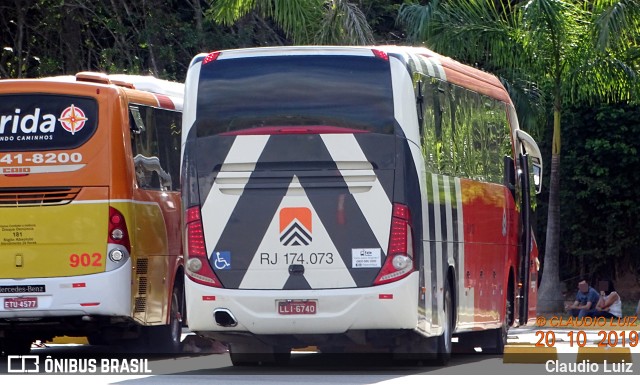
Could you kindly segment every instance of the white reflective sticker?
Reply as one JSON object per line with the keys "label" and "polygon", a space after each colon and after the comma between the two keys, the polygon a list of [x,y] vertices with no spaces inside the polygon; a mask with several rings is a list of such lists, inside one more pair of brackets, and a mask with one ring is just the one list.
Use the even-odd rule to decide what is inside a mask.
{"label": "white reflective sticker", "polygon": [[352,249],[352,268],[377,268],[381,267],[381,248],[368,248],[366,249]]}

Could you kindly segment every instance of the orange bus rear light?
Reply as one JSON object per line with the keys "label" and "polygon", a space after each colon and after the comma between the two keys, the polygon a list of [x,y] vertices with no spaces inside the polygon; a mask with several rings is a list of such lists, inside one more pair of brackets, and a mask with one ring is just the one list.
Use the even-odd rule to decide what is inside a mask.
{"label": "orange bus rear light", "polygon": [[108,236],[108,243],[117,244],[123,246],[130,254],[131,249],[126,222],[124,215],[119,211],[113,207],[109,206],[109,211]]}
{"label": "orange bus rear light", "polygon": [[93,302],[89,303],[81,303],[80,305],[84,307],[94,306],[98,306],[101,304],[98,302]]}

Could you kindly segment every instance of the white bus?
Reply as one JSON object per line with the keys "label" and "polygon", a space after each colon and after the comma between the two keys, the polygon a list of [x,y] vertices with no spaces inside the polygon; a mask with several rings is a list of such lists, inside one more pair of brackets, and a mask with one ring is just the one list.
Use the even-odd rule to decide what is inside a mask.
{"label": "white bus", "polygon": [[441,362],[447,361],[453,349],[452,336],[457,335],[459,349],[503,350],[508,326],[525,323],[535,315],[537,247],[531,233],[531,209],[542,171],[541,154],[531,137],[519,129],[514,107],[505,89],[496,77],[421,48],[403,47],[274,47],[219,51],[196,56],[191,62],[185,85],[182,145],[182,192],[185,228],[186,298],[190,329],[202,336],[227,342],[234,365],[287,358],[292,348],[314,345],[326,353],[352,349],[435,356]]}

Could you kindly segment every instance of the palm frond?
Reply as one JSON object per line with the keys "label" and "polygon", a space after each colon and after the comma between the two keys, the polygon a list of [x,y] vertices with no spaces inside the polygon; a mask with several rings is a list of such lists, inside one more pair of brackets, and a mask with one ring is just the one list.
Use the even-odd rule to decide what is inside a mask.
{"label": "palm frond", "polygon": [[431,23],[437,16],[437,11],[440,6],[440,0],[434,0],[425,5],[413,3],[405,3],[400,7],[396,21],[400,25],[405,27],[406,29],[408,41],[415,44],[423,42],[429,35],[429,30]]}
{"label": "palm frond", "polygon": [[366,19],[366,17],[358,7],[358,6],[345,0],[334,0],[327,3],[328,8],[322,21],[321,26],[315,40],[316,44],[334,44],[357,45],[365,45],[374,43],[373,33]]}
{"label": "palm frond", "polygon": [[517,116],[519,121],[520,128],[537,137],[542,137],[545,126],[546,98],[544,94],[537,84],[522,78],[510,79],[499,77],[502,83],[505,87],[515,107]]}
{"label": "palm frond", "polygon": [[596,56],[585,57],[581,60],[576,60],[567,75],[566,82],[566,94],[572,101],[592,103],[619,101],[635,101],[640,95],[640,76],[636,70],[621,60],[604,53]]}
{"label": "palm frond", "polygon": [[629,34],[635,34],[636,37],[640,37],[640,0],[623,0],[611,2],[610,6],[604,8],[598,15],[594,23],[595,29],[594,33],[597,49],[604,50],[613,45],[619,45],[628,46],[634,42],[629,38]]}
{"label": "palm frond", "polygon": [[273,1],[272,14],[270,15],[289,37],[297,44],[306,44],[311,42],[322,17],[323,0],[298,0],[294,1],[288,0],[268,0]]}
{"label": "palm frond", "polygon": [[256,6],[255,1],[257,0],[212,0],[211,8],[207,12],[207,16],[211,18],[216,22],[225,25],[231,25],[244,16]]}

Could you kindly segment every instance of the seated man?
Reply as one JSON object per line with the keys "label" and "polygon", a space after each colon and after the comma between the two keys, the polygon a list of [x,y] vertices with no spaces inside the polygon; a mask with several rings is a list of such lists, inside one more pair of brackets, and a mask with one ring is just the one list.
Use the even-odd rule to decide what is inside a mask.
{"label": "seated man", "polygon": [[578,291],[576,295],[576,298],[573,304],[567,306],[566,309],[569,313],[572,316],[580,318],[585,317],[588,311],[595,310],[595,307],[599,300],[599,295],[597,291],[588,284],[586,279],[581,279],[578,284]]}
{"label": "seated man", "polygon": [[588,312],[585,316],[595,318],[597,317],[614,318],[618,319],[622,317],[622,303],[619,295],[616,291],[612,280],[600,281],[600,299],[596,305],[596,309]]}

